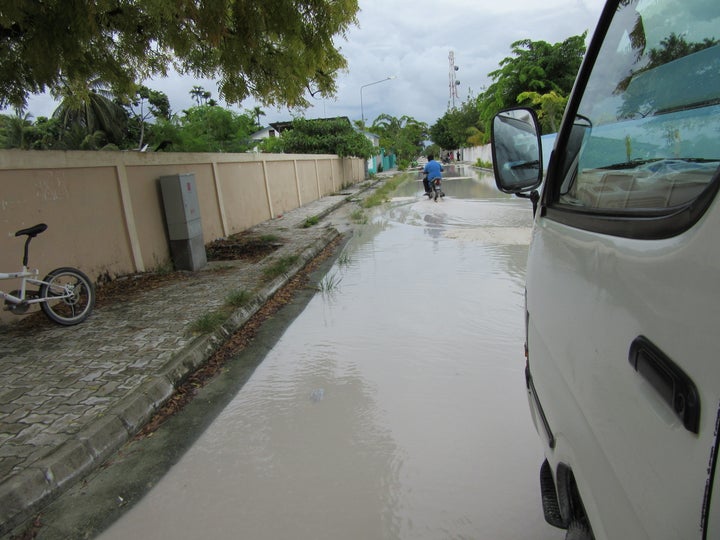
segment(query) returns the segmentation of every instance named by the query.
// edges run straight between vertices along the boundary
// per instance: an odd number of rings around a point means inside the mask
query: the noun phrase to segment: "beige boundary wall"
[[[364,176],[364,160],[330,155],[96,152],[73,152],[0,150],[0,273],[20,270],[24,237],[15,238],[15,231],[43,222],[50,228],[31,242],[29,267],[40,269],[41,277],[58,266],[73,266],[82,270],[93,280],[151,270],[171,260],[158,178],[165,175],[194,173],[200,207],[204,243],[236,233],[362,180]],[[0,281],[0,289],[7,291],[18,287],[12,280]]]

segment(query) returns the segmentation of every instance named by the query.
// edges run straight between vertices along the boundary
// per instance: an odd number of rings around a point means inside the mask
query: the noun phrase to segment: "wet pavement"
[[[497,194],[488,175],[445,182],[446,199],[437,203],[423,199],[414,183],[405,184],[355,232],[320,282],[325,284],[268,350],[248,380],[230,396],[220,412],[164,476],[149,481],[153,488],[99,538],[109,540],[137,537],[158,538],[237,537],[259,539],[429,539],[548,540],[564,537],[563,533],[543,521],[537,480],[542,451],[528,413],[524,384],[522,308],[525,266],[532,213],[527,202]],[[92,493],[77,493],[78,502]],[[117,486],[113,494],[128,493]]]
[[[95,310],[88,320],[74,327],[60,327],[48,322],[32,326],[12,325],[0,327],[0,378],[3,382],[0,392],[0,536],[5,534],[102,463],[144,425],[173,392],[177,383],[199,366],[235,331],[299,270],[340,234],[338,229],[349,226],[347,218],[343,223],[332,223],[329,218],[310,228],[302,227],[308,217],[332,215],[332,211],[350,205],[370,185],[366,183],[326,197],[252,228],[257,235],[272,234],[280,238],[282,246],[259,263],[232,261],[212,263],[189,279],[139,294],[135,298]],[[209,334],[196,335],[188,331],[191,324],[204,315],[224,308],[230,291],[251,291],[254,299],[235,311],[221,329]],[[298,257],[287,273],[269,281],[263,276],[264,269],[288,255]]]

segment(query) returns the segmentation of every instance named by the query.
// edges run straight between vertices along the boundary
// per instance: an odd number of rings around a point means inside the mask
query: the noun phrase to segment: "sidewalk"
[[[341,233],[337,228],[350,228],[347,218],[331,213],[360,196],[367,182],[336,195],[328,196],[251,228],[251,232],[279,237],[282,244],[275,252],[256,263],[241,260],[213,262],[187,279],[139,294],[132,300],[98,307],[86,322],[67,328],[44,322],[30,329],[11,325],[0,328],[0,452],[0,536],[5,535],[82,477],[100,465],[143,426],[173,393],[176,384],[206,361],[228,336],[241,327],[270,297]],[[222,308],[230,291],[252,291],[254,299],[235,311],[221,329],[211,334],[191,335],[189,325],[203,315]],[[287,273],[267,283],[262,272],[279,258],[297,254],[298,259]],[[307,217],[321,217],[319,224],[303,229]]]

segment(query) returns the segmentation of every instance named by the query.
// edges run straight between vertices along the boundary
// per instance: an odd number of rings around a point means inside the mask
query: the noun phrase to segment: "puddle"
[[[404,185],[391,203],[374,212],[368,224],[360,227],[326,277],[326,290],[317,294],[271,350],[244,387],[195,444],[146,497],[101,537],[105,539],[140,537],[148,538],[357,539],[560,539],[563,532],[546,525],[542,517],[538,477],[542,454],[527,408],[524,382],[523,333],[523,284],[532,213],[530,203],[497,193],[490,177],[467,170],[464,178],[444,181],[445,199],[436,203],[423,199],[421,183]]]

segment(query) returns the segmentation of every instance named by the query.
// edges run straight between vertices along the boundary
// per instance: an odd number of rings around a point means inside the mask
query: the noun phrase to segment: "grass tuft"
[[[235,290],[229,293],[224,303],[228,306],[234,307],[236,308],[241,307],[249,302],[252,298],[252,294],[248,291],[243,289],[244,290]]]
[[[334,274],[325,275],[322,280],[318,283],[317,287],[318,291],[325,293],[334,291],[338,289],[342,278],[333,273]]]
[[[277,260],[263,271],[263,278],[268,281],[273,279],[288,272],[291,267],[298,261],[299,257],[298,255],[288,255]]]
[[[199,334],[211,333],[218,329],[227,319],[227,315],[221,312],[212,312],[203,315],[194,321],[190,326],[190,331],[193,333],[201,333]]]
[[[308,228],[318,224],[320,220],[318,216],[311,216],[307,218],[306,218],[305,222],[304,222],[302,227],[304,228]]]

